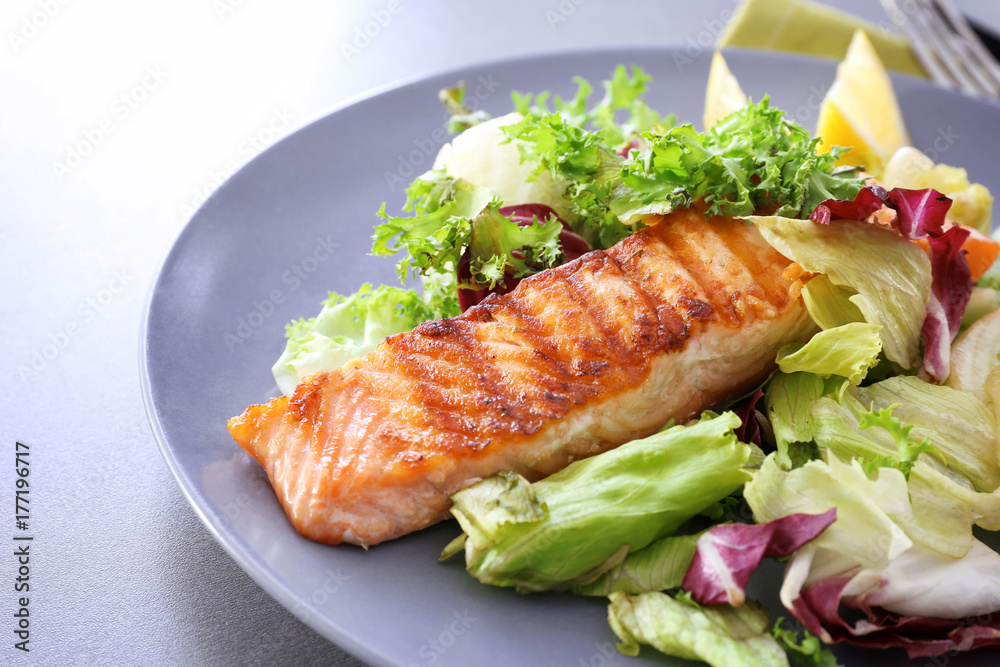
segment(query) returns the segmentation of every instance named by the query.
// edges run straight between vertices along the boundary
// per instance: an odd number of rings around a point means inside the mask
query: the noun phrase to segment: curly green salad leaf
[[[677,530],[684,522],[741,487],[750,476],[744,468],[753,448],[738,441],[732,429],[740,425],[740,418],[729,412],[713,417],[707,416],[691,426],[674,426],[599,455],[573,463],[548,478],[532,484],[512,472],[491,477],[452,495],[452,512],[465,532],[445,552],[444,557],[458,551],[464,543],[467,570],[483,583],[514,587],[523,592],[565,588],[586,584],[623,560],[630,551],[636,551]]]
[[[536,95],[513,92],[512,99],[516,111],[527,117],[557,116],[570,125],[582,128],[593,125],[609,147],[616,148],[636,138],[643,132],[674,126],[676,120],[673,114],[663,116],[651,108],[644,99],[651,77],[639,67],[633,65],[631,72],[623,65],[619,65],[612,74],[612,78],[604,82],[605,96],[593,107],[588,109],[588,102],[594,88],[584,79],[576,76],[577,92],[571,100],[565,101],[556,95],[553,99],[553,104],[549,105],[550,93],[544,92]],[[626,118],[621,122],[617,120],[623,111]]]
[[[833,162],[843,151],[837,149],[818,156],[814,149],[819,140],[813,138],[800,126],[784,117],[784,112],[770,107],[767,96],[760,103],[752,103],[722,120],[705,133],[698,133],[691,124],[675,127],[661,135],[645,134],[651,149],[633,155],[621,165],[621,185],[611,204],[611,210],[626,224],[632,224],[651,214],[665,214],[701,199],[709,203],[709,214],[750,215],[764,207],[776,207],[776,214],[783,216],[808,215],[818,203],[836,193],[853,198],[863,185],[855,170],[834,168]]]
[[[567,102],[555,96],[554,109],[548,105],[549,93],[542,93],[537,96],[513,94],[515,108],[524,116],[521,121],[503,128],[507,140],[515,142],[523,163],[532,165],[531,179],[550,174],[552,179],[565,184],[565,198],[571,208],[573,229],[593,247],[608,248],[636,229],[624,224],[610,209],[611,198],[619,177],[623,153],[638,149],[644,142],[642,135],[648,131],[659,135],[677,123],[673,114],[663,116],[649,107],[644,98],[650,78],[640,67],[633,67],[630,76],[625,66],[618,66],[610,80],[604,83],[605,95],[597,105],[588,109],[587,105],[592,89],[587,80],[577,77],[578,90],[573,99]],[[619,123],[617,118],[624,113],[626,119]]]
[[[464,82],[460,82],[457,86],[443,89],[439,92],[438,98],[451,115],[446,125],[449,132],[457,134],[486,121],[490,120],[490,114],[482,109],[473,110],[464,103],[467,90]]]
[[[419,177],[407,188],[406,216],[390,216],[384,203],[377,214],[384,221],[374,229],[373,255],[400,255],[395,268],[404,285],[412,275],[423,278],[426,317],[458,315],[457,289],[480,291],[511,288],[522,278],[566,261],[561,235],[565,224],[592,248],[608,248],[636,229],[643,215],[661,213],[705,197],[713,212],[750,213],[759,206],[772,206],[782,214],[807,213],[816,202],[832,197],[851,198],[861,187],[853,173],[832,168],[835,152],[818,156],[813,151],[816,142],[764,100],[730,116],[703,135],[653,110],[644,99],[650,77],[640,68],[620,66],[604,84],[605,95],[591,106],[591,84],[577,78],[577,92],[569,101],[547,94],[512,94],[517,112],[496,119],[465,106],[463,86],[442,90],[440,98],[453,115],[451,127],[462,132],[441,150],[432,169]],[[331,370],[353,355],[369,350],[374,339],[351,347],[332,340],[357,337],[353,330],[315,332],[307,323],[289,327],[286,350],[274,371],[284,391],[307,370]],[[559,218],[518,223],[500,212],[502,207],[541,204],[554,210]],[[418,299],[400,299],[397,307],[407,312]]]
[[[611,198],[618,176],[622,160],[606,141],[603,129],[593,132],[573,124],[557,113],[544,116],[525,116],[519,123],[502,128],[508,139],[515,141],[523,163],[534,166],[530,178],[538,178],[548,175],[552,179],[565,184],[564,196],[572,213],[571,222],[574,230],[593,247],[608,248],[635,230],[622,223],[610,209]]]
[[[472,284],[459,286],[478,289],[495,287],[510,271],[514,278],[520,278],[556,264],[562,253],[557,239],[563,227],[558,220],[534,220],[533,224],[522,226],[500,213],[501,202],[489,189],[475,185],[461,178],[452,179],[440,172],[431,172],[426,179],[420,178],[408,191],[414,210],[421,214],[411,217],[392,217],[385,213],[384,204],[378,215],[387,221],[376,228],[373,249],[375,255],[393,254],[402,248],[407,254],[396,264],[400,278],[405,279],[411,270],[416,273],[429,274],[452,271],[457,267],[466,248],[470,249]]]

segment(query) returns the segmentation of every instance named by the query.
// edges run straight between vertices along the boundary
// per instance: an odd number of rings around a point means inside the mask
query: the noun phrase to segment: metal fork
[[[933,80],[943,85],[981,96],[1000,97],[1000,65],[985,47],[960,11],[948,0],[882,0],[883,7],[892,22],[907,32],[916,55]]]

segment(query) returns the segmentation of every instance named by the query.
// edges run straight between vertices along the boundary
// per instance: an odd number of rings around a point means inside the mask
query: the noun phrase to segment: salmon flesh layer
[[[801,282],[784,275],[791,262],[766,244],[752,224],[684,209],[658,220],[609,249],[593,251],[576,260],[525,279],[509,295],[493,295],[459,317],[425,322],[409,333],[394,335],[370,353],[333,371],[306,377],[291,396],[252,406],[228,423],[233,438],[262,465],[291,521],[302,534],[319,542],[371,545],[426,527],[448,516],[450,494],[500,470],[513,470],[535,481],[576,461],[657,431],[671,418],[683,421],[758,384],[773,370],[777,349],[815,331],[800,298]]]

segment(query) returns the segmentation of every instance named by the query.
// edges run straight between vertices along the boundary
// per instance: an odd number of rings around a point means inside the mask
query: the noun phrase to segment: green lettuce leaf
[[[882,326],[865,323],[855,322],[822,331],[816,334],[806,343],[800,347],[791,346],[780,349],[776,359],[779,368],[783,373],[807,372],[826,377],[834,375],[848,378],[851,384],[858,385],[866,375],[868,370],[877,363],[882,344],[877,333]]]
[[[837,520],[824,533],[794,553],[786,571],[780,594],[781,602],[828,642],[832,640],[810,606],[817,603],[832,612],[843,597],[850,606],[878,605],[898,614],[957,619],[995,610],[998,555],[974,540],[964,554],[956,556],[941,552],[907,537],[922,511],[928,515],[934,508],[908,507],[906,483],[898,469],[882,469],[877,480],[869,480],[858,461],[847,464],[832,456],[827,463],[813,461],[794,471],[784,471],[768,460],[744,491],[755,513],[768,516],[805,506],[837,504]],[[835,598],[803,600],[802,590],[820,582],[829,582],[826,592]],[[867,626],[863,621],[855,626],[862,634]]]
[[[752,448],[737,440],[733,430],[741,421],[732,411],[712,418],[705,418],[690,426],[673,426],[646,438],[632,441],[598,456],[576,462],[544,480],[531,484],[519,476],[506,475],[487,479],[453,495],[453,512],[468,538],[464,542],[467,570],[483,583],[514,587],[523,592],[565,588],[589,583],[625,559],[626,555],[674,532],[684,522],[739,488],[751,476],[744,469]]]
[[[863,387],[851,387],[842,381],[839,387],[810,374],[776,375],[766,388],[765,399],[778,447],[776,462],[782,468],[796,467],[811,458],[854,460],[871,476],[881,475],[886,468],[896,468],[907,478],[914,518],[897,520],[914,541],[953,557],[961,557],[971,545],[973,523],[992,530],[1000,523],[996,451],[994,416],[980,401],[959,391],[927,383],[910,376],[892,378]]]
[[[763,523],[796,513],[819,514],[836,506],[837,520],[810,543],[811,547],[840,554],[850,562],[873,568],[885,568],[892,559],[911,547],[913,542],[898,522],[912,517],[906,481],[901,472],[893,468],[882,469],[876,480],[870,479],[858,462],[846,463],[834,456],[827,461],[810,461],[798,468],[785,471],[771,454],[744,489],[744,495],[752,510],[756,522]],[[823,579],[833,573],[819,572],[815,579]]]
[[[834,284],[827,276],[821,274],[813,277],[802,287],[802,296],[808,312],[816,324],[824,330],[831,329],[847,324],[864,321],[864,315],[851,299],[856,292]]]
[[[810,416],[814,403],[828,392],[824,379],[811,373],[776,373],[767,385],[764,398],[768,416],[777,446],[776,458],[781,467],[786,469],[797,467],[806,461],[818,457],[818,452],[808,446],[814,439],[809,423]]]
[[[699,534],[671,536],[664,537],[637,551],[630,552],[623,561],[602,574],[595,580],[587,584],[573,586],[569,590],[574,594],[586,596],[607,596],[616,591],[632,594],[664,590],[680,587],[689,568],[696,549]]]
[[[986,517],[998,518],[996,510],[999,495],[974,491],[970,481],[959,473],[943,464],[939,459],[944,449],[937,446],[941,439],[927,431],[893,417],[891,421],[878,416],[887,406],[873,408],[871,399],[858,400],[857,393],[865,389],[853,389],[838,401],[827,397],[815,401],[809,417],[810,427],[821,452],[828,461],[852,459],[869,474],[883,475],[887,469],[897,469],[907,479],[913,516],[900,516],[895,519],[912,540],[938,552],[957,558],[965,554],[972,544],[972,525],[977,522],[987,523]],[[935,455],[925,455],[921,444],[925,441],[934,448]],[[861,426],[874,421],[882,421],[889,428]]]
[[[702,660],[715,667],[768,667],[789,665],[786,654],[769,632],[769,617],[766,608],[751,600],[739,607],[724,605],[703,607],[687,599],[682,601],[665,593],[651,592],[633,596],[618,592],[611,594],[608,616],[611,627],[620,640],[618,648],[624,655],[638,656],[640,644],[649,644],[665,654],[691,660]]]
[[[884,352],[888,358],[907,369],[920,364],[920,334],[926,315],[926,305],[930,297],[931,277],[930,261],[924,251],[892,230],[864,222],[844,220],[825,225],[806,220],[797,220],[773,216],[753,216],[749,218],[756,225],[767,242],[784,255],[797,262],[807,271],[826,275],[832,283],[857,292],[850,299],[860,310],[869,324],[882,325],[879,334]]]
[[[316,372],[336,369],[349,360],[373,350],[388,336],[409,330],[424,321],[445,315],[438,312],[414,291],[397,287],[381,286],[374,288],[366,282],[355,294],[346,297],[332,292],[323,303],[319,315],[308,320],[300,319],[286,326],[286,348],[271,370],[283,394],[291,395],[303,377]]]
[[[972,546],[974,524],[990,530],[1000,529],[1000,464],[997,460],[995,416],[976,398],[956,390],[931,384],[910,376],[894,377],[865,387],[852,387],[838,393],[823,388],[804,373],[773,380],[765,394],[779,446],[776,462],[781,467],[791,467],[782,457],[782,439],[799,442],[812,440],[825,460],[853,460],[871,476],[882,477],[891,467],[907,478],[912,513],[898,516],[894,520],[914,542],[954,558],[961,558]],[[794,453],[795,449],[790,445],[783,448]]]
[[[984,404],[964,393],[945,386],[934,385],[909,376],[901,376],[852,390],[860,405],[879,411],[895,404],[894,416],[912,427],[913,440],[927,439],[943,455],[948,469],[964,477],[977,491],[991,492],[1000,487],[1000,462],[997,455],[996,424],[994,415]]]

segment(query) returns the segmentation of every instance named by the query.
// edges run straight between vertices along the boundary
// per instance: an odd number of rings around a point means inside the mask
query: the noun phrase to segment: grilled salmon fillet
[[[685,209],[659,219],[607,250],[595,250],[571,262],[524,279],[510,294],[490,297],[458,317],[425,322],[410,332],[390,337],[375,350],[334,371],[313,374],[302,381],[292,396],[253,406],[228,422],[232,437],[263,466],[292,523],[304,535],[319,542],[372,545],[433,524],[449,515],[449,495],[482,478],[509,468],[535,481],[573,462],[658,431],[671,417],[681,422],[759,383],[773,370],[778,348],[815,331],[800,298],[801,281],[783,276],[791,262],[768,246],[751,224],[720,215],[706,220],[702,211]]]

